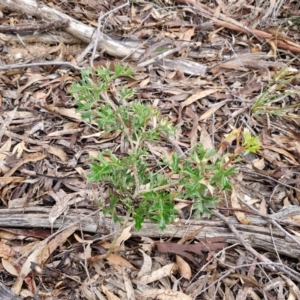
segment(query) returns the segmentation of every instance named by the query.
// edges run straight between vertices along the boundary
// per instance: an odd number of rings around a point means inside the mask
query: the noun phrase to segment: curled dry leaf
[[[0,257],[1,257],[7,260],[11,257],[13,257],[15,254],[14,250],[8,245],[2,241],[0,241]]]
[[[181,292],[169,290],[170,289],[151,289],[146,291],[145,291],[140,295],[141,299],[145,299],[144,300],[151,298],[149,299],[168,300],[190,300],[194,299],[192,297]]]
[[[69,206],[84,200],[83,196],[82,198],[81,196],[81,192],[78,192],[67,194],[61,189],[55,193],[54,191],[51,191],[47,194],[50,196],[56,201],[56,205],[52,206],[51,210],[49,214],[49,221],[52,225],[52,227],[55,221],[61,214],[65,212],[65,211]]]
[[[57,147],[55,147],[48,145],[44,145],[43,147],[47,149],[49,153],[54,155],[58,157],[59,159],[60,157],[60,160],[64,162],[67,161],[67,156],[66,152],[61,149]]]
[[[181,103],[181,107],[183,108],[191,104],[196,101],[214,93],[220,90],[220,88],[216,88],[218,89],[211,89],[201,90],[196,92],[191,96],[183,102]]]
[[[239,221],[242,224],[247,225],[251,225],[251,221],[247,218],[245,213],[240,211],[237,211],[241,209],[241,206],[237,197],[237,196],[236,192],[234,188],[232,188],[231,199],[232,209],[238,209],[234,211],[234,213],[236,217]]]
[[[31,153],[33,154],[28,154],[24,155],[24,157],[19,160],[11,170],[5,173],[5,177],[9,177],[21,166],[26,163],[31,162],[35,162],[44,159],[46,156],[44,154],[40,153]]]
[[[61,115],[72,119],[77,121],[81,121],[81,115],[75,111],[75,109],[62,108],[60,107],[50,106],[46,105],[45,108],[50,112],[54,114]]]
[[[19,273],[15,267],[10,261],[3,258],[2,257],[1,263],[2,261],[3,268],[10,274],[14,276],[18,276],[19,274]]]
[[[131,234],[132,225],[129,226],[125,228],[124,229],[116,241],[115,245],[116,247],[120,247],[123,243],[131,237],[132,233]]]
[[[45,263],[54,250],[59,246],[63,244],[70,235],[73,234],[78,227],[76,226],[72,226],[55,235],[55,236],[48,244],[48,239],[46,239],[37,244],[31,254],[27,258],[22,267],[18,277],[17,278],[12,287],[12,291],[18,295],[19,295],[23,282],[26,277],[31,271],[31,263],[33,262],[37,264],[41,264]]]
[[[152,267],[152,258],[143,251],[144,250],[139,249],[139,250],[143,255],[143,264],[137,276],[139,278],[145,275],[150,274]]]
[[[126,273],[125,268],[122,268],[122,270],[118,269],[121,271],[124,283],[125,288],[127,297],[127,299],[131,299],[134,300],[136,299],[132,283],[129,277],[127,271]]]
[[[136,268],[127,260],[120,256],[116,254],[110,254],[106,259],[109,263],[110,265],[115,266],[128,267],[133,270],[136,270]],[[93,258],[95,258],[94,256]]]
[[[11,148],[12,142],[10,137],[2,146],[0,149],[0,161],[3,160],[5,160],[7,156],[7,152],[9,152]]]
[[[170,276],[170,275],[178,270],[178,266],[174,263],[172,263],[152,272],[151,274],[142,276],[141,278],[137,279],[137,282],[143,284],[148,284],[153,282],[159,280],[164,277]]]
[[[120,298],[118,297],[108,290],[108,289],[105,285],[101,285],[102,290],[105,295],[106,295],[108,300],[120,300]]]
[[[176,262],[178,267],[178,271],[181,277],[186,278],[184,279],[190,280],[192,276],[192,273],[191,268],[187,262],[182,258],[178,255],[176,255]]]

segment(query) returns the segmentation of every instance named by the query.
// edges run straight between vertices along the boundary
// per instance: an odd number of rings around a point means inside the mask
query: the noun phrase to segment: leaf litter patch
[[[4,282],[13,292],[29,299],[34,297],[68,299],[75,297],[85,299],[137,298],[168,299],[240,299],[265,297],[271,299],[299,298],[297,259],[280,254],[280,245],[271,240],[281,234],[273,227],[269,231],[270,247],[259,252],[271,263],[265,263],[246,251],[231,235],[224,239],[227,244],[198,254],[193,250],[207,241],[199,238],[202,228],[184,240],[182,246],[190,259],[178,252],[178,239],[159,241],[167,247],[162,252],[156,247],[161,235],[158,230],[155,237],[139,237],[135,231],[112,223],[107,224],[107,235],[83,232],[79,222],[75,225],[67,224],[57,232],[52,228],[59,218],[67,217],[69,211],[77,210],[80,221],[80,209],[87,208],[93,212],[100,207],[96,204],[109,205],[109,186],[105,184],[88,184],[89,156],[97,151],[108,149],[118,153],[126,153],[126,143],[117,131],[106,136],[80,119],[69,93],[71,84],[79,80],[79,73],[66,66],[29,66],[35,60],[46,61],[64,60],[77,65],[76,59],[83,51],[82,43],[71,51],[68,43],[52,39],[39,53],[29,39],[25,46],[2,33],[0,39],[3,48],[2,65],[24,62],[30,63],[26,68],[1,70],[0,180],[2,207],[11,211],[22,208],[25,214],[30,207],[41,208],[50,207],[48,230],[35,228],[30,232],[19,223],[8,224],[0,232],[1,236],[0,252]],[[283,208],[299,205],[299,91],[298,60],[293,53],[297,53],[299,40],[297,19],[288,16],[295,13],[294,2],[282,5],[279,1],[272,1],[269,6],[243,1],[238,8],[233,2],[215,3],[209,8],[201,3],[202,15],[194,11],[192,2],[175,1],[179,6],[161,0],[159,4],[138,2],[111,13],[103,23],[101,30],[108,35],[121,37],[145,51],[138,61],[127,60],[136,71],[134,81],[125,79],[126,85],[136,88],[138,100],[157,108],[176,126],[175,144],[166,143],[150,150],[158,157],[173,152],[174,144],[184,153],[201,141],[209,149],[212,145],[220,155],[228,155],[230,163],[235,165],[239,171],[233,181],[233,190],[229,197],[221,194],[222,200],[217,206],[224,215],[234,214],[240,223],[234,226],[251,226],[250,209],[238,199],[267,215],[275,214],[277,221],[291,221],[285,229],[297,239],[299,222],[297,215],[285,214]],[[59,3],[61,11],[83,23],[97,27],[97,16],[115,8],[92,2],[87,4]],[[34,22],[25,14],[15,14],[12,8],[3,8],[4,26],[12,18],[19,23]],[[187,202],[177,206],[181,223],[191,221],[191,203]],[[62,40],[71,38],[61,31],[42,33],[36,37],[44,42],[49,35],[57,34]],[[253,146],[245,143],[245,129],[260,147],[252,153]],[[95,57],[96,61],[109,62],[113,59],[103,51]],[[107,93],[110,99],[118,97],[117,90],[112,85]],[[209,15],[217,10],[221,10],[220,21]],[[79,67],[89,66],[89,53]],[[244,21],[249,30],[233,31],[244,27]],[[261,237],[257,234],[254,238],[258,244]],[[251,238],[241,235],[251,243]],[[187,68],[182,62],[190,62]],[[280,273],[276,267],[284,268]]]

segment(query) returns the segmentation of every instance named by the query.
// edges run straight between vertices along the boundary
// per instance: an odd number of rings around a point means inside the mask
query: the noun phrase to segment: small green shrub
[[[234,173],[234,168],[228,168],[224,158],[215,158],[216,154],[215,150],[207,150],[200,144],[191,151],[185,159],[181,159],[179,155],[174,153],[171,158],[163,157],[156,157],[155,163],[147,145],[161,142],[165,136],[173,136],[175,131],[174,127],[167,119],[163,118],[158,110],[149,105],[144,104],[134,100],[130,101],[134,95],[134,91],[125,87],[119,88],[119,106],[109,100],[104,103],[100,96],[103,92],[108,100],[108,92],[110,84],[114,84],[116,79],[123,76],[133,76],[133,70],[117,64],[112,72],[108,65],[104,68],[99,68],[93,75],[91,69],[81,72],[81,82],[73,84],[70,93],[75,98],[78,109],[84,119],[88,120],[92,124],[97,125],[100,130],[108,133],[116,130],[122,133],[130,146],[127,154],[117,155],[108,150],[99,152],[97,158],[92,158],[91,171],[88,178],[90,182],[105,182],[109,184],[110,198],[110,205],[104,208],[104,212],[112,215],[115,222],[120,220],[120,211],[128,211],[135,221],[135,227],[140,230],[145,219],[150,219],[162,229],[175,218],[177,212],[174,208],[176,198],[192,200],[195,215],[199,217],[205,214],[210,215],[209,208],[213,207],[218,200],[215,194],[216,189],[230,189],[231,187],[228,177]]]

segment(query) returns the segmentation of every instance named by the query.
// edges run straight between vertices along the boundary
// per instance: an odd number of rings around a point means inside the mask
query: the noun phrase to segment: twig
[[[224,27],[235,31],[247,33],[252,35],[263,44],[262,40],[270,40],[275,43],[277,47],[283,49],[291,51],[295,53],[300,53],[300,45],[288,40],[281,38],[277,38],[272,34],[261,30],[250,28],[233,19],[233,18],[228,17],[223,14],[219,13],[218,16],[215,16],[213,10],[203,4],[199,3],[194,0],[175,0],[175,3],[180,5],[185,4],[192,7],[200,14],[212,20],[212,22],[220,27]]]
[[[280,263],[282,264],[282,261],[278,252],[275,240],[274,241],[274,237],[271,224],[269,224],[271,239],[273,243],[274,249],[277,257]]]
[[[270,263],[257,262],[253,262],[250,264],[245,264],[237,266],[235,266],[229,265],[223,262],[222,263],[222,264],[230,269],[231,270],[227,271],[222,275],[215,281],[202,290],[201,289],[201,293],[197,294],[197,296],[201,295],[203,293],[207,290],[217,282],[230,275],[230,273],[235,272],[240,269],[253,266],[253,264],[260,267],[262,270],[263,272],[263,268],[261,268],[267,264],[268,266],[269,264]],[[281,264],[272,262],[272,265],[277,266],[281,266]],[[270,281],[272,281],[271,280],[266,272],[265,275]],[[203,269],[205,268],[201,268],[201,270]],[[205,266],[208,265],[207,263]],[[211,263],[211,261],[208,262]],[[199,271],[198,273],[200,273]]]
[[[248,170],[244,168],[240,168],[239,170],[244,172],[252,174],[256,174],[262,177],[266,178],[275,182],[278,184],[283,186],[286,187],[290,188],[300,193],[300,189],[296,188],[292,186],[279,181],[274,178],[271,177],[263,174],[251,171]]]
[[[164,52],[161,54],[148,60],[144,62],[139,63],[137,66],[140,67],[145,67],[158,61],[164,58],[169,55],[177,52],[185,48],[190,46],[189,44],[185,44],[169,50]]]
[[[167,189],[171,187],[176,186],[180,183],[179,182],[178,179],[177,181],[171,182],[171,183],[160,186],[150,189],[138,190],[133,197],[134,198],[141,194],[143,194],[149,192],[154,192]]]
[[[259,253],[254,249],[252,248],[250,244],[243,239],[235,227],[226,217],[221,214],[216,210],[213,210],[213,213],[219,218],[225,222],[225,223],[236,237],[243,245],[246,249],[248,251],[254,255],[256,257],[262,262],[269,263],[267,264],[272,264],[272,262],[268,259]],[[270,269],[274,271],[274,267],[270,266],[269,267]]]
[[[276,221],[276,222],[284,225],[300,227],[300,224],[292,221],[284,220],[283,220],[278,217],[277,218],[277,213],[273,215],[261,215],[261,213],[260,212],[256,212],[245,209],[233,208],[218,207],[218,210],[235,211],[244,212],[244,213],[262,217],[268,219],[272,219]],[[300,214],[300,210],[296,213],[299,215]],[[287,214],[286,216],[293,216],[288,214]],[[280,213],[279,211],[278,215]]]
[[[87,248],[85,243],[84,234],[82,228],[82,222],[79,222],[79,226],[82,242],[83,251],[84,255],[84,262],[80,261],[80,262],[85,270],[92,293],[91,292],[93,300],[95,300],[95,295],[94,297],[95,291],[94,293],[94,288],[91,282],[91,278],[90,273],[88,269],[88,264],[86,255],[87,253]],[[75,205],[76,210],[78,209],[77,204],[76,202]],[[80,213],[79,215],[79,219],[81,219]]]
[[[213,213],[219,218],[225,222],[225,223],[236,237],[243,245],[247,251],[248,251],[260,260],[266,264],[268,268],[274,271],[276,269],[280,271],[285,273],[288,276],[299,283],[300,283],[300,278],[298,274],[299,273],[297,273],[291,269],[283,265],[274,265],[274,263],[259,253],[249,245],[249,243],[244,240],[240,235],[236,228],[235,227],[226,217],[221,214],[216,210],[213,210]]]
[[[250,209],[252,210],[258,215],[264,218],[273,225],[277,228],[287,236],[293,241],[300,246],[300,241],[295,238],[295,237],[285,230],[282,226],[278,224],[276,220],[269,216],[266,216],[244,201],[238,196],[237,197],[241,203],[242,202],[245,205]]]
[[[224,248],[217,253],[213,255],[213,257],[205,264],[201,267],[193,277],[190,282],[192,283],[193,282],[198,278],[200,273],[211,263],[213,259],[217,259],[218,261],[218,256],[227,250],[235,247],[236,246],[237,246],[241,243],[235,243],[237,244],[230,245]]]
[[[44,66],[59,65],[68,66],[76,70],[82,70],[83,68],[76,66],[69,62],[63,61],[54,61],[50,62],[43,62],[31,63],[17,64],[13,64],[2,66],[0,66],[0,71],[4,70],[8,70],[21,68],[25,68],[37,66]]]
[[[56,20],[54,21],[45,23],[35,24],[22,24],[14,25],[0,26],[0,32],[5,33],[18,33],[39,32],[44,32],[46,31],[64,27],[68,26],[69,22],[69,20]]]
[[[93,63],[96,53],[98,43],[100,35],[101,23],[102,19],[107,16],[124,7],[128,5],[129,5],[129,1],[127,0],[126,3],[123,4],[111,10],[100,16],[99,15],[98,21],[96,33],[96,36],[94,40],[92,36],[92,41],[93,42],[89,43],[93,45],[93,51],[90,60],[90,66],[93,67]],[[89,44],[88,47],[90,46]]]
[[[97,261],[101,261],[109,257],[116,249],[116,244],[119,238],[123,232],[127,225],[129,221],[130,213],[128,210],[124,218],[123,223],[121,227],[118,231],[114,236],[110,246],[108,250],[105,254],[95,256],[88,259],[88,263],[92,263]]]
[[[94,43],[92,39],[92,42],[89,44],[88,45],[82,53],[77,57],[76,61],[78,64],[81,63],[84,58],[88,53],[88,52],[92,50],[94,46]]]
[[[233,269],[229,270],[224,272],[226,273],[221,274],[223,273],[218,274],[221,275],[217,280],[212,283],[202,290],[201,291],[198,295],[197,293],[197,296],[201,295],[203,293],[208,290],[208,289],[214,285],[215,285],[216,282],[220,282],[223,279],[227,277],[232,273],[236,271]]]

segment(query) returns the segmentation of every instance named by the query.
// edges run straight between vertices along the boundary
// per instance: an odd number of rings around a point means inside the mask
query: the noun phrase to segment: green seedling
[[[204,149],[201,144],[188,153],[186,158],[182,159],[179,155],[175,153],[169,157],[158,157],[151,153],[149,145],[153,145],[165,142],[165,137],[173,137],[176,129],[167,119],[162,116],[159,110],[147,104],[134,100],[134,90],[126,87],[117,87],[116,82],[118,78],[126,76],[133,77],[133,69],[116,65],[114,71],[110,71],[109,64],[104,68],[99,68],[94,72],[86,70],[81,73],[81,81],[72,85],[71,94],[76,101],[77,109],[83,118],[103,132],[108,133],[117,131],[122,135],[122,139],[128,143],[129,149],[127,153],[114,153],[108,150],[99,152],[96,158],[92,158],[91,169],[88,178],[89,182],[105,182],[109,191],[110,201],[109,205],[104,208],[104,213],[112,216],[115,221],[121,221],[120,215],[125,212],[133,217],[136,229],[141,229],[143,222],[147,219],[157,224],[160,229],[164,229],[178,214],[174,207],[176,199],[188,200],[192,203],[195,216],[210,215],[210,208],[214,207],[218,200],[217,191],[231,189],[229,176],[234,173],[234,168],[229,168],[224,158],[216,158],[216,151]],[[111,84],[118,91],[119,105],[110,100],[109,94]]]
[[[246,155],[250,153],[257,153],[260,149],[261,145],[258,136],[252,136],[250,132],[248,131],[244,131],[243,134],[243,146],[245,150],[244,155]]]

